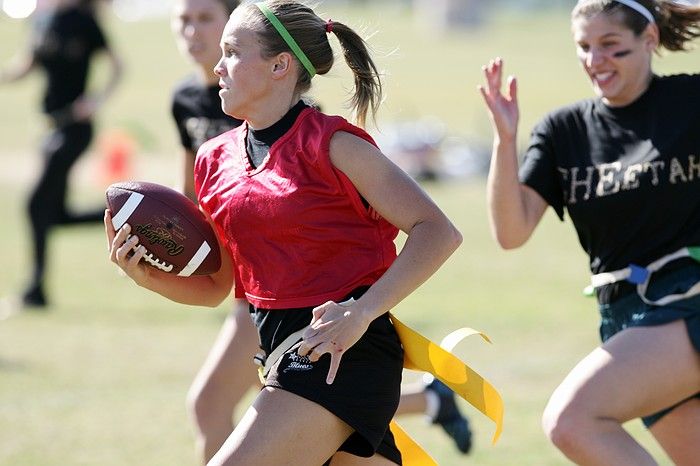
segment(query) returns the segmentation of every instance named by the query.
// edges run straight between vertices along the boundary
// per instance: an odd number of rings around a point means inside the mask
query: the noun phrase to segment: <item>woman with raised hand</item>
[[[497,58],[484,67],[486,85],[481,90],[492,119],[495,132],[493,156],[488,181],[489,212],[493,233],[500,245],[507,249],[520,247],[531,235],[549,204],[562,219],[566,208],[582,246],[589,256],[592,279],[590,290],[596,293],[600,312],[602,345],[579,362],[553,394],[544,412],[543,426],[551,441],[574,463],[588,465],[655,465],[655,459],[621,427],[623,423],[639,417],[677,465],[697,464],[700,427],[700,237],[700,74],[660,76],[653,72],[652,57],[661,47],[671,51],[685,50],[691,40],[700,35],[700,8],[662,0],[583,0],[572,11],[572,29],[579,59],[596,95],[548,114],[533,130],[530,144],[519,168],[516,153],[518,110],[516,80],[508,77],[505,94],[502,90],[503,61]]]
[[[264,354],[260,358],[267,374],[264,388],[209,465],[300,465],[401,464],[401,457],[388,426],[398,404],[403,357],[400,341],[387,312],[430,277],[461,243],[461,235],[421,188],[383,155],[365,131],[340,117],[326,115],[300,101],[315,75],[329,72],[334,62],[329,36],[336,35],[356,83],[351,100],[359,125],[376,112],[382,98],[380,77],[361,36],[341,22],[324,21],[305,5],[289,0],[279,0],[238,6],[227,23],[221,42],[223,55],[216,67],[224,112],[245,122],[240,126],[201,145],[194,168],[195,190],[202,209],[217,230],[224,259],[221,270],[215,275],[185,278],[166,275],[139,262],[145,251],[135,235],[128,240],[128,224],[115,233],[107,212],[104,223],[111,243],[111,258],[138,284],[179,302],[202,305],[218,305],[228,294],[235,280],[236,296],[249,300]],[[394,241],[399,229],[409,236],[397,256]]]

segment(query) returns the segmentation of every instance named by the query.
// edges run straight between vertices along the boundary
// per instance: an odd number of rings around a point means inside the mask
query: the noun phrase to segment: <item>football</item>
[[[183,276],[212,274],[220,269],[221,258],[215,233],[198,207],[186,196],[170,188],[155,183],[133,181],[111,184],[106,191],[106,202],[112,216],[112,224],[117,231],[127,222],[131,227],[131,234],[138,236],[139,242],[147,251],[143,258],[148,264],[162,271]]]

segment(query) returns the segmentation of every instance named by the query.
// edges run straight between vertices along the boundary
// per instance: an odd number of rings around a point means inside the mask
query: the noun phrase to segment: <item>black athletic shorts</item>
[[[334,382],[330,385],[325,383],[330,365],[330,354],[324,354],[315,364],[297,354],[298,343],[283,354],[271,368],[264,385],[285,390],[323,406],[355,430],[338,450],[362,457],[369,457],[377,453],[398,464],[402,464],[400,452],[388,427],[398,406],[403,363],[403,348],[387,313],[375,319],[357,343],[344,353]],[[281,310],[258,309],[251,306],[251,312],[261,339],[261,348],[268,354],[290,334],[303,328],[311,323],[313,307]],[[342,301],[352,297],[357,299],[366,291],[367,286],[354,291]]]
[[[696,350],[700,353],[700,294],[662,306],[655,306],[644,303],[635,291],[631,291],[608,304],[599,304],[599,310],[601,315],[600,336],[602,341],[606,341],[617,333],[629,327],[662,325],[678,320],[684,320],[690,340]],[[657,300],[670,294],[684,293],[700,280],[700,266],[696,263],[688,263],[680,267],[669,270],[662,269],[653,276],[648,288],[647,297],[652,300]],[[658,412],[642,418],[644,425],[648,428],[679,405],[688,400],[682,400],[676,404]],[[700,391],[690,398],[700,398]]]

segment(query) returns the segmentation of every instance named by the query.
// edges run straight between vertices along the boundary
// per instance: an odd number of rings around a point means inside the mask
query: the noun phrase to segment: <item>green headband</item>
[[[294,54],[302,64],[309,74],[312,79],[316,73],[316,70],[308,58],[284,26],[264,2],[259,2],[255,4],[270,22],[290,48]]]

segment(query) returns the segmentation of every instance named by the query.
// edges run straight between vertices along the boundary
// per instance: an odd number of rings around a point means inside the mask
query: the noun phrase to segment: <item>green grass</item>
[[[227,306],[212,310],[177,305],[135,287],[107,262],[103,230],[99,226],[57,231],[52,238],[48,288],[54,304],[47,313],[26,313],[0,323],[0,466],[88,465],[117,466],[128,464],[156,466],[195,465],[191,428],[184,409],[184,394],[226,314]],[[569,224],[561,224],[549,213],[530,242],[516,252],[499,251],[487,229],[483,180],[427,185],[429,192],[460,228],[465,238],[464,245],[430,281],[402,303],[396,312],[403,320],[435,340],[461,325],[483,330],[494,340],[491,346],[476,338],[459,345],[456,353],[500,389],[506,404],[504,435],[495,447],[490,445],[493,424],[464,403],[476,431],[476,448],[466,462],[439,430],[426,425],[419,416],[399,420],[444,466],[461,464],[498,465],[563,465],[568,463],[545,439],[538,424],[547,398],[569,369],[597,344],[595,305],[580,294],[587,277],[586,259]],[[383,55],[377,60],[387,72],[387,101],[379,123],[436,114],[445,121],[451,133],[487,141],[491,130],[476,88],[481,79],[480,66],[491,56],[501,55],[521,83],[522,135],[546,110],[589,95],[589,88],[576,63],[565,14],[552,12],[536,16],[500,15],[479,31],[437,34],[419,27],[406,11],[384,7],[368,11],[322,8],[332,18],[356,25],[362,17],[369,30],[379,30],[372,42]],[[127,61],[127,80],[100,117],[101,129],[126,128],[141,145],[135,156],[135,176],[170,184],[176,177],[177,136],[167,113],[170,88],[188,69],[175,50],[166,20],[134,24],[110,23],[110,34]],[[0,88],[0,215],[4,222],[0,235],[0,296],[19,290],[28,272],[28,237],[22,205],[39,162],[36,149],[45,128],[36,111],[40,79],[36,76],[10,87]],[[85,207],[101,202],[100,157],[96,152],[77,168],[71,203]],[[345,95],[337,90],[350,85],[343,68],[319,80],[314,91],[328,112],[342,112]],[[0,18],[0,61],[5,61],[21,45],[25,25]],[[661,71],[694,70],[698,53],[665,58],[660,64]],[[628,427],[658,456],[660,451],[638,421]]]

